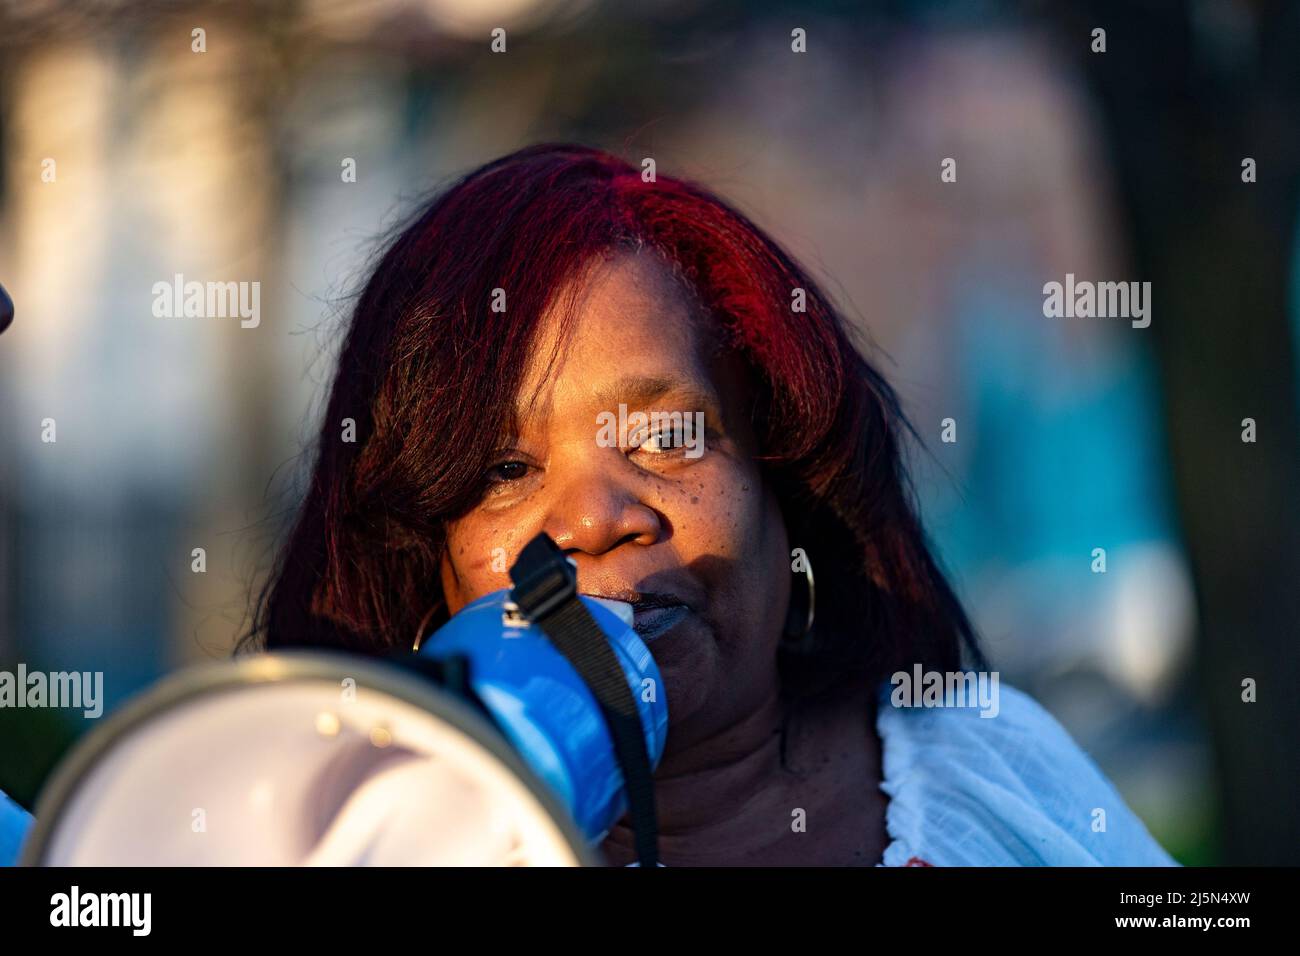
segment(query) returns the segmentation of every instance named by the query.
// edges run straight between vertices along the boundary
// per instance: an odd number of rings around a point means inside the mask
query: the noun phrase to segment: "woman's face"
[[[712,357],[715,334],[655,255],[627,253],[598,266],[582,290],[572,331],[548,376],[546,366],[558,333],[555,312],[548,317],[520,395],[519,432],[506,443],[487,476],[488,492],[474,510],[451,524],[440,576],[451,613],[484,594],[510,585],[506,571],[524,544],[544,530],[577,562],[580,591],[634,603],[636,624],[663,672],[671,725],[669,747],[677,751],[733,725],[776,690],[776,648],[789,600],[788,541],[777,501],[756,466],[747,381],[738,359]],[[693,424],[703,414],[702,446],[690,432],[673,428],[619,434],[620,402],[632,413],[678,412]]]

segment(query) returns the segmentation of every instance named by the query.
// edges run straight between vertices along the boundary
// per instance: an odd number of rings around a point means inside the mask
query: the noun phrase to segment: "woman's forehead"
[[[615,409],[620,401],[630,404],[671,397],[716,402],[717,390],[710,369],[708,327],[694,301],[656,254],[644,252],[622,254],[594,267],[577,288],[560,295],[544,317],[520,392],[519,413],[532,416],[569,406],[602,405]]]

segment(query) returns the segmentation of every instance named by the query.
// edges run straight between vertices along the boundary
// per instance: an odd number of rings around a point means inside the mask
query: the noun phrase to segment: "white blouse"
[[[1176,866],[1092,761],[1048,712],[1026,695],[1003,684],[996,716],[981,717],[979,709],[967,707],[894,707],[889,684],[881,689],[876,725],[883,749],[883,791],[889,795],[885,825],[890,839],[881,866]]]

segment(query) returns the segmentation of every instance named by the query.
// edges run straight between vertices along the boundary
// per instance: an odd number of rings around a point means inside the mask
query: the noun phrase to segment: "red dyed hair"
[[[607,153],[574,145],[539,145],[508,155],[469,174],[421,209],[382,254],[356,304],[324,418],[314,471],[296,523],[259,605],[254,631],[270,648],[309,644],[375,651],[410,646],[419,628],[437,626],[445,614],[439,574],[444,522],[477,504],[492,456],[511,421],[515,399],[544,314],[561,289],[601,256],[625,247],[653,248],[717,322],[720,346],[741,352],[753,372],[755,425],[765,471],[781,502],[792,545],[805,548],[817,572],[817,620],[811,653],[783,663],[786,673],[852,675],[870,679],[919,662],[939,670],[957,669],[964,644],[982,664],[968,620],[931,556],[909,498],[899,447],[906,426],[891,388],[850,341],[846,325],[808,275],[753,223],[702,188],[670,177],[644,183],[638,169]],[[509,312],[494,313],[489,306],[495,288],[508,290]],[[340,422],[355,419],[356,443],[340,441]],[[795,288],[805,289],[806,312],[790,308]]]

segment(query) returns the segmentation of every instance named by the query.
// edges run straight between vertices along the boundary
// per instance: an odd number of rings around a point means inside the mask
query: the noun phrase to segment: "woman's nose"
[[[593,555],[603,554],[623,542],[651,544],[659,539],[664,529],[660,513],[640,499],[635,490],[607,474],[595,470],[568,476],[564,482],[563,489],[550,506],[543,528],[564,551],[576,550]]]

